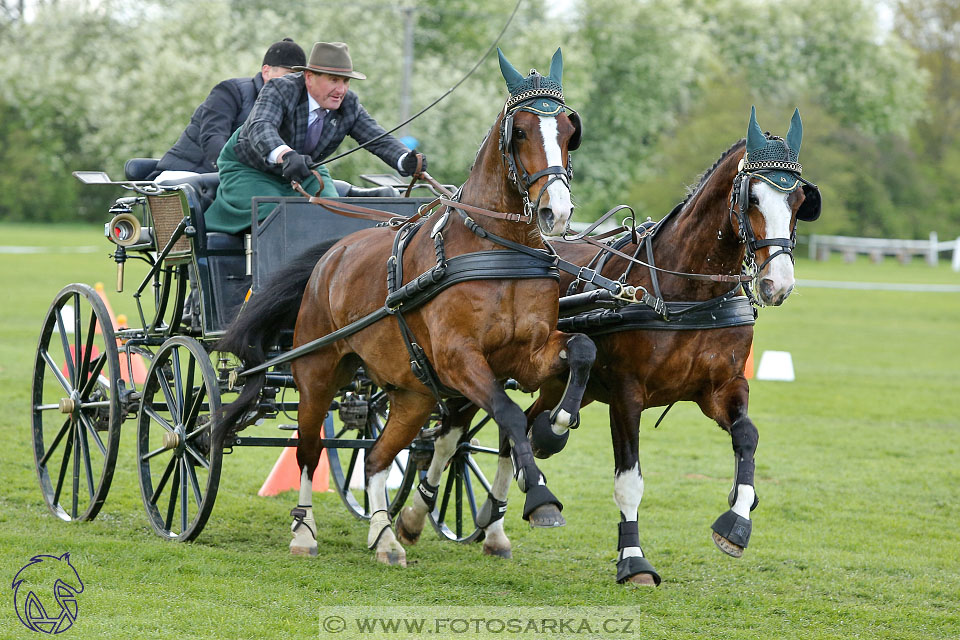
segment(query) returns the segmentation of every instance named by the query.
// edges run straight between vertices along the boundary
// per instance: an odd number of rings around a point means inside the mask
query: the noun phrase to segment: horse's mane
[[[679,206],[681,211],[687,204],[703,187],[709,180],[713,173],[717,168],[728,156],[746,144],[746,139],[742,138],[721,154],[714,164],[702,174],[695,185],[688,187],[686,196]]]

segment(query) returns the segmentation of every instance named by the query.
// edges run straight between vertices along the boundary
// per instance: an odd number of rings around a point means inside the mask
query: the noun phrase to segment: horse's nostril
[[[763,297],[769,299],[771,298],[775,290],[774,284],[772,280],[767,278],[763,278],[760,282],[760,290]]]

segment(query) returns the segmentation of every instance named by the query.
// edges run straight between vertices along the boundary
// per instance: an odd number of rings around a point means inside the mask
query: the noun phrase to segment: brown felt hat
[[[366,79],[365,75],[353,70],[352,62],[347,44],[340,42],[326,43],[317,41],[314,45],[306,66],[296,66],[292,67],[294,71],[307,71],[347,77],[361,80]]]

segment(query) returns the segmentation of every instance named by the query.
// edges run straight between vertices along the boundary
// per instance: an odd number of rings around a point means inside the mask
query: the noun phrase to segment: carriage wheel
[[[176,336],[164,342],[157,352],[148,371],[138,417],[137,456],[142,499],[152,526],[161,537],[183,541],[192,540],[201,532],[211,512],[216,498],[221,471],[222,451],[212,446],[213,418],[221,407],[219,386],[209,355],[200,343],[190,337]]]
[[[475,437],[480,429],[491,420],[491,416],[482,413],[480,418],[461,439],[456,451],[443,473],[439,482],[439,491],[435,508],[428,516],[433,527],[443,538],[460,543],[466,543],[483,540],[484,531],[476,525],[477,512],[484,502],[491,487],[490,479],[494,477],[498,462],[498,449],[480,446]],[[426,471],[420,471],[420,478],[425,477]]]
[[[70,284],[59,292],[47,312],[40,335],[34,369],[31,399],[33,447],[36,467],[43,496],[51,511],[64,521],[80,521],[94,519],[105,501],[113,477],[122,420],[120,397],[122,390],[117,344],[108,311],[97,293],[85,284]]]
[[[368,520],[370,516],[369,501],[365,491],[363,466],[365,449],[328,447],[326,451],[328,455],[331,479],[338,494],[351,513],[359,519]],[[388,411],[387,395],[381,390],[375,388],[366,400],[351,392],[345,393],[340,400],[341,410],[350,403],[366,402],[366,419],[361,426],[359,420],[337,425],[328,417],[324,427],[324,438],[343,439],[356,439],[374,441],[378,438],[386,422]],[[414,474],[407,472],[408,462],[406,449],[393,461],[386,489],[386,500],[391,518],[395,517],[403,506],[414,482]]]

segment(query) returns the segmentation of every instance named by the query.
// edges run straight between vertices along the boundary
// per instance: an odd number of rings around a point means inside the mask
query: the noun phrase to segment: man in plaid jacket
[[[315,43],[306,67],[293,67],[296,72],[273,80],[265,85],[247,119],[226,144],[218,159],[220,182],[216,199],[205,215],[207,230],[238,233],[251,225],[251,198],[255,196],[296,196],[290,181],[298,181],[307,192],[315,193],[320,186],[309,165],[332,155],[347,134],[362,144],[383,134],[384,130],[364,109],[355,93],[348,90],[351,79],[366,79],[365,75],[354,71],[347,45],[343,43]],[[417,156],[394,137],[387,135],[365,147],[405,177],[412,175],[417,167]],[[336,189],[325,166],[318,169],[323,181],[322,197],[337,197]],[[263,219],[273,207],[267,206],[258,211],[258,218]],[[425,157],[420,170],[427,169]]]

